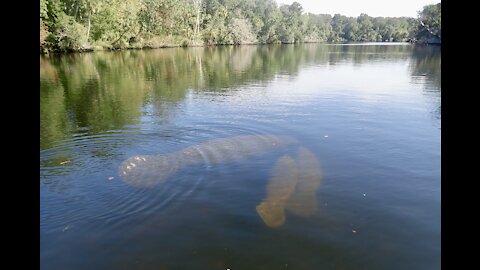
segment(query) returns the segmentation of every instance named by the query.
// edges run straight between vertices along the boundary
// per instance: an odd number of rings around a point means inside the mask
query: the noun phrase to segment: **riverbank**
[[[87,52],[100,51],[114,51],[125,50],[148,49],[170,48],[187,47],[206,47],[225,46],[254,45],[283,44],[321,43],[341,44],[341,42],[327,42],[320,40],[312,40],[300,42],[254,42],[222,43],[207,43],[200,41],[188,40],[185,38],[172,36],[174,37],[154,37],[147,40],[143,39],[135,40],[129,43],[125,42],[122,43],[110,44],[103,42],[97,42],[93,45],[72,46],[61,48],[52,45],[40,47],[40,54],[57,53]]]
[[[393,45],[404,44],[408,43],[414,45],[436,45],[440,46],[440,44],[431,44],[416,42],[404,41],[406,42],[391,42],[387,41],[381,42],[330,42],[314,41],[305,42],[289,43],[285,42],[271,43],[254,43],[232,44],[212,44],[208,45],[204,44],[195,44],[191,45],[179,44],[166,43],[154,44],[147,44],[143,46],[134,45],[130,46],[117,47],[113,46],[87,46],[83,48],[72,49],[64,50],[40,51],[41,55],[55,54],[78,53],[90,52],[109,51],[137,50],[161,49],[162,48],[178,48],[183,47],[187,48],[194,47],[206,47],[229,46],[261,45],[276,45],[303,44],[310,44],[314,43],[319,44],[342,45]]]

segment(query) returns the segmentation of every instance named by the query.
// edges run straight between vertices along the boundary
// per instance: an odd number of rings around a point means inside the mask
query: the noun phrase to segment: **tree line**
[[[57,51],[76,51],[100,49],[141,48],[153,48],[179,46],[196,46],[234,44],[258,44],[315,42],[332,43],[355,42],[401,42],[415,40],[424,41],[431,35],[441,35],[441,23],[440,18],[441,4],[425,6],[417,18],[405,17],[373,17],[363,14],[356,17],[349,17],[338,14],[333,15],[305,13],[301,5],[297,2],[287,5],[278,6],[274,0],[40,0],[40,52]]]

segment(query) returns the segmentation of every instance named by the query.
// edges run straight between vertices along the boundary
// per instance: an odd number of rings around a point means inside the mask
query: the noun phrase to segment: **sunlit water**
[[[436,47],[414,47],[410,45],[304,45],[185,48],[64,55],[40,59],[40,269],[376,269],[440,269],[440,49]],[[124,160],[137,155],[165,155],[205,145],[219,152],[207,142],[221,138],[250,138],[267,134],[287,136],[297,141],[293,145],[235,159],[235,151],[222,153],[222,161],[233,158],[234,162],[216,162],[208,155],[203,156],[201,162],[187,164],[152,186],[132,186],[119,175],[119,168]],[[270,222],[258,211],[262,202],[281,204],[284,217]],[[299,186],[307,163],[314,164],[311,175],[319,184]],[[303,208],[292,209],[284,198],[294,197]],[[297,190],[292,190],[291,178],[298,174]]]

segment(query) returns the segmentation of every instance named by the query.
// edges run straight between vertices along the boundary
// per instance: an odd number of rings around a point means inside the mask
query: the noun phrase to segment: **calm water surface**
[[[440,92],[440,49],[436,47],[415,47],[408,45],[330,45],[305,44],[301,45],[161,49],[144,51],[104,52],[40,58],[40,269],[379,269],[440,269]],[[119,175],[122,162],[135,155],[166,155],[187,149],[199,149],[199,162],[173,171],[167,178],[151,186],[132,186]],[[283,135],[297,142],[284,148],[277,148],[244,158],[225,148],[232,140],[210,145],[208,152],[204,143],[219,138],[243,138],[246,145],[260,134]],[[265,209],[268,214],[282,216],[274,227],[257,210],[262,201],[282,206]],[[150,175],[171,169],[160,164]],[[300,183],[309,179],[320,180],[314,185]],[[291,207],[294,196],[298,212]]]

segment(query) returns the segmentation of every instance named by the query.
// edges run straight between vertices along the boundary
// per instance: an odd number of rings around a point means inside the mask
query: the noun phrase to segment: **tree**
[[[358,41],[362,40],[362,38],[360,28],[360,24],[356,21],[358,20],[351,19],[353,20],[349,20],[344,29],[345,33],[344,38],[349,41]]]
[[[102,47],[111,49],[129,47],[135,48],[192,45],[240,44],[256,42],[261,43],[335,42],[362,41],[405,41],[415,36],[427,39],[431,36],[441,37],[440,4],[427,6],[420,12],[418,18],[373,18],[364,13],[357,17],[348,17],[338,14],[333,16],[326,14],[305,14],[302,5],[297,2],[287,5],[277,6],[276,0],[40,0],[40,42],[41,50],[82,50],[89,47]]]
[[[250,23],[244,18],[234,18],[230,24],[229,23],[228,31],[229,31],[228,35],[230,35],[229,40],[231,40],[233,44],[245,44],[252,43],[256,41],[256,37],[252,31],[252,27]]]
[[[378,37],[378,33],[374,30],[373,25],[374,27],[371,17],[370,17],[366,14],[361,14],[357,19],[357,20],[359,27],[359,34],[358,40],[363,41],[380,41]],[[381,40],[381,35],[380,38]]]
[[[264,21],[263,26],[260,31],[260,36],[259,38],[261,42],[270,43],[280,43],[280,36],[278,31],[282,18],[282,14],[276,4],[273,0],[266,0],[265,3],[266,7],[262,17]]]
[[[196,16],[194,34],[195,38],[197,37],[200,31],[200,18],[201,12],[202,0],[192,0],[195,10]]]
[[[420,24],[419,29],[419,37],[422,38],[425,34],[422,35],[423,30],[426,30],[430,34],[439,38],[441,38],[441,3],[437,3],[439,4],[429,5],[425,6],[422,11],[418,15],[418,20]]]
[[[46,23],[46,20],[48,20],[48,13],[47,0],[40,0],[40,47],[41,51],[44,50],[45,44],[46,46],[46,39],[50,34],[48,30],[48,27]]]
[[[334,42],[345,42],[346,40],[344,31],[348,21],[347,17],[336,13],[332,19],[332,28],[333,32],[331,37],[329,41]]]
[[[218,0],[210,0],[206,2],[206,12],[207,14],[205,22],[205,27],[203,33],[203,38],[205,43],[209,45],[218,44],[224,44],[229,42],[225,37],[228,31],[225,23],[227,19],[229,13],[225,6],[219,3]]]

